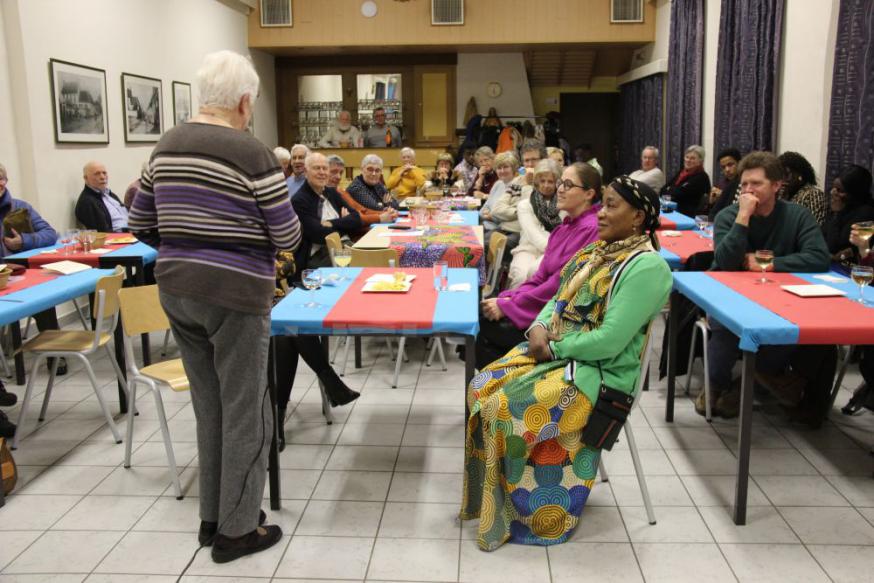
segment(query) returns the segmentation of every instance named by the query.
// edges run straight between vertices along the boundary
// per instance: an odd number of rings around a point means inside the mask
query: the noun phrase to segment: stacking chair
[[[333,232],[325,237],[326,245],[330,253],[331,259],[333,264],[333,254],[335,251],[339,251],[343,249],[342,241],[340,236],[337,232]]]
[[[656,524],[656,519],[642,467],[631,424],[627,420],[623,426],[641,492],[650,526]],[[652,322],[649,323],[641,353],[641,365],[637,389],[637,396],[632,406],[632,413],[637,407],[649,368],[651,354],[650,343],[652,332]],[[603,482],[610,481],[604,463],[604,453],[603,451],[599,461],[599,472]]]
[[[497,287],[502,271],[502,266],[507,240],[507,236],[497,231],[493,231],[489,239],[487,254],[488,272],[487,270],[486,281],[482,291],[482,297],[486,298],[498,291]]]
[[[707,323],[706,317],[700,317],[694,324],[692,332],[687,370],[686,384],[685,391],[688,396],[690,388],[697,336],[700,332],[702,345],[703,375],[702,388],[705,398],[705,417],[707,422],[712,422],[711,394],[709,380],[709,364],[707,352],[708,346],[709,327]]]
[[[177,499],[181,500],[183,496],[174,453],[160,389],[165,386],[174,391],[188,391],[190,387],[181,359],[174,359],[153,364],[139,369],[136,363],[133,346],[133,339],[142,334],[169,330],[170,325],[160,303],[157,285],[123,288],[118,293],[122,319],[125,355],[127,361],[128,385],[131,411],[135,410],[138,383],[150,389],[154,398],[169,466],[172,474]],[[130,469],[133,431],[136,415],[127,414],[127,441],[125,451],[124,467]]]
[[[94,389],[96,396],[116,443],[121,443],[122,440],[108,407],[100,391],[95,374],[87,357],[102,348],[106,351],[120,383],[127,385],[110,346],[114,331],[117,325],[119,312],[118,293],[122,286],[125,270],[119,266],[112,275],[101,278],[97,282],[95,291],[96,305],[96,323],[94,331],[45,330],[22,346],[22,351],[33,353],[34,357],[18,421],[19,429],[13,441],[12,448],[16,450],[32,395],[39,365],[42,359],[54,358],[39,418],[39,422],[44,420],[52,391],[60,358],[78,359],[82,362]],[[106,318],[110,318],[110,325],[106,325]]]
[[[357,249],[353,247],[350,266],[357,267],[388,267],[397,264],[397,252],[392,249],[369,250]],[[406,337],[400,336],[398,343],[395,370],[393,379],[392,388],[396,388],[402,361],[408,361],[405,349]],[[348,336],[344,345],[340,375],[344,377],[348,358],[348,352],[352,337]],[[386,337],[386,342],[389,349],[391,358],[395,358],[395,352],[390,338]]]
[[[444,198],[442,191],[429,191],[425,193],[426,199],[430,201],[440,201]]]

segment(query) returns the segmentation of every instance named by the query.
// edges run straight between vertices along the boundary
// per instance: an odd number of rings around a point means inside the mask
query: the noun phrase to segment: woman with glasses
[[[398,210],[398,203],[387,190],[383,182],[383,160],[375,154],[368,154],[362,159],[361,172],[349,185],[346,191],[354,200],[366,208],[371,210],[382,211],[391,208]]]
[[[524,340],[524,332],[558,289],[560,270],[570,258],[582,248],[598,239],[597,215],[601,193],[601,175],[586,163],[577,163],[566,168],[561,176],[555,197],[556,201],[556,211],[564,214],[549,234],[543,258],[535,273],[527,280],[515,289],[502,291],[497,298],[484,299],[481,304],[480,330],[476,345],[476,366],[481,369]],[[555,164],[554,161],[542,161],[548,164]]]
[[[578,251],[561,270],[558,290],[528,329],[526,341],[483,369],[469,384],[467,398],[470,414],[466,432],[462,519],[479,519],[478,544],[482,550],[493,551],[508,541],[520,544],[551,545],[565,542],[578,523],[596,477],[602,447],[610,448],[630,408],[640,371],[640,358],[649,323],[664,305],[672,285],[671,270],[656,251],[655,231],[659,223],[659,199],[651,187],[622,175],[607,187],[598,216],[599,240]],[[563,182],[559,197],[570,189]]]

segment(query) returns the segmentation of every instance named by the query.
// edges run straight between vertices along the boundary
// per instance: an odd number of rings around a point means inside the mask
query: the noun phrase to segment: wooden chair
[[[507,242],[507,236],[497,231],[493,231],[490,235],[487,252],[487,257],[488,269],[486,277],[486,283],[483,288],[482,297],[486,298],[498,291],[497,287],[502,268],[503,258]]]
[[[125,274],[124,268],[118,267],[112,275],[101,278],[97,282],[95,291],[96,305],[96,325],[94,331],[45,330],[22,346],[22,351],[33,353],[34,357],[18,421],[18,428],[12,444],[12,449],[16,449],[22,432],[26,415],[33,393],[34,384],[41,359],[54,358],[39,418],[39,422],[44,420],[52,391],[60,358],[79,359],[83,364],[94,390],[96,396],[116,443],[121,443],[122,439],[107,405],[101,393],[95,374],[87,357],[103,347],[106,351],[120,383],[126,386],[126,382],[109,344],[117,325],[119,312],[118,293],[122,286]],[[106,326],[106,318],[110,318],[110,324]]]
[[[430,201],[439,201],[443,200],[443,195],[442,191],[428,191],[425,195],[426,199]]]
[[[340,236],[337,232],[333,232],[325,237],[326,245],[329,251],[333,266],[336,267],[336,265],[333,260],[334,252],[339,251],[343,249],[342,241]]]
[[[187,391],[190,387],[181,358],[159,362],[139,369],[136,364],[133,346],[133,340],[142,334],[170,330],[170,324],[160,302],[157,285],[122,288],[118,293],[122,318],[124,345],[127,364],[128,379],[129,405],[131,411],[135,410],[137,391],[137,384],[142,384],[150,389],[154,398],[159,422],[177,499],[181,500],[183,496],[160,388],[164,385],[174,391]],[[124,467],[130,469],[134,423],[136,416],[129,414],[127,418],[127,441],[125,450]]]

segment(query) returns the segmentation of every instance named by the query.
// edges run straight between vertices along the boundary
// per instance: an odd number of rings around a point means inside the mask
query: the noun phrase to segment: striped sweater
[[[248,133],[222,126],[187,122],[165,133],[154,150],[131,209],[129,224],[131,231],[158,231],[161,240],[155,275],[162,291],[201,300],[207,303],[245,312],[263,314],[269,313],[275,286],[274,257],[276,250],[296,250],[301,240],[299,221],[290,204],[285,178],[271,151]]]

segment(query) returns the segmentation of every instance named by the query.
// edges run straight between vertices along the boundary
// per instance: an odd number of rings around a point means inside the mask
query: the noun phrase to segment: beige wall
[[[294,49],[313,47],[350,47],[370,50],[379,46],[432,45],[453,49],[459,45],[488,49],[497,44],[612,42],[652,42],[654,38],[654,8],[651,2],[645,2],[644,23],[611,25],[609,21],[610,2],[606,0],[552,0],[537,2],[526,0],[468,0],[465,4],[465,26],[431,26],[430,2],[423,0],[404,2],[388,1],[378,2],[379,13],[374,18],[364,18],[360,12],[361,0],[293,0],[293,28],[260,28],[260,10],[254,11],[249,20],[249,39],[251,47],[289,47]]]
[[[495,107],[499,115],[531,116],[534,112],[523,55],[518,53],[459,53],[456,72],[456,106],[457,127],[464,127],[464,116],[468,100],[473,96],[476,100],[478,112],[485,115],[491,107]],[[487,94],[487,84],[492,81],[500,83],[502,87],[502,94],[496,98],[490,98]]]
[[[540,86],[531,88],[531,96],[533,103],[534,111],[536,115],[544,115],[551,111],[560,111],[560,95],[563,93],[595,93],[618,92],[617,77],[593,77],[589,86],[560,85],[558,86]]]
[[[155,144],[126,144],[124,138],[120,74],[126,72],[162,79],[165,128],[172,127],[171,81],[193,82],[196,69],[206,53],[225,48],[247,53],[246,14],[218,0],[60,0],[2,0],[3,40],[0,58],[0,119],[5,133],[0,152],[10,168],[10,191],[33,204],[57,230],[74,225],[73,206],[82,187],[81,168],[88,159],[102,160],[108,166],[111,188],[120,195],[139,172],[142,162],[148,158]],[[105,69],[110,144],[79,145],[55,144],[48,62],[52,58]],[[264,84],[255,112],[256,135],[272,147],[276,140],[275,90],[273,56],[255,51],[252,56]],[[193,87],[195,106],[198,98]]]

